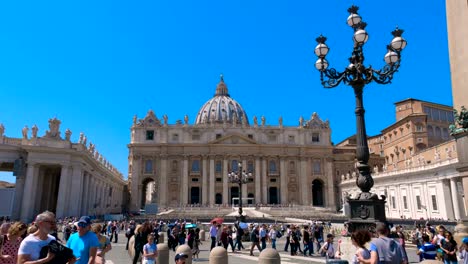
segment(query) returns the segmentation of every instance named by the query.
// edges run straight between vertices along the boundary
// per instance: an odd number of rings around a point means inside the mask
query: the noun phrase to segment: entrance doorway
[[[41,190],[39,193],[39,206],[35,208],[37,208],[36,212],[43,212],[47,210],[56,213],[57,202],[58,198],[60,180],[61,176],[61,167],[43,167],[43,173],[39,175],[41,175],[39,183],[39,190]]]
[[[199,204],[200,202],[200,188],[198,187],[191,187],[191,189],[190,194],[191,192],[190,199],[190,203],[193,204]]]
[[[318,206],[323,207],[324,205],[324,199],[323,182],[320,180],[317,179],[312,182],[312,200],[313,198],[312,205],[314,206]]]
[[[228,201],[234,205],[238,205],[239,203],[239,199],[232,200],[234,199],[232,198],[239,198],[239,187],[231,187],[230,190],[230,200]]]
[[[271,204],[278,204],[279,202],[278,196],[279,198],[278,192],[278,188],[276,187],[271,187],[269,188],[268,197],[268,203]]]
[[[157,201],[156,192],[157,188],[156,183],[153,179],[149,178],[148,178],[143,181],[142,188],[141,200],[140,209],[145,209],[146,204],[156,203]]]

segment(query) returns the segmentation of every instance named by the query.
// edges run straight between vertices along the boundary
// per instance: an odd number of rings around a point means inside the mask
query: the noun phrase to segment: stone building
[[[47,210],[54,212],[58,218],[69,216],[78,216],[87,214],[100,215],[111,213],[121,213],[125,204],[124,193],[126,183],[122,174],[115,169],[102,155],[98,153],[92,143],[87,144],[85,135],[81,134],[78,142],[71,142],[71,131],[67,129],[63,139],[61,135],[60,128],[61,121],[55,118],[49,120],[49,129],[42,138],[38,136],[38,128],[35,124],[31,129],[31,137],[27,125],[22,130],[22,138],[13,138],[4,136],[5,129],[4,125],[0,123],[0,171],[12,171],[16,179],[12,218],[28,222],[32,221],[37,213]]]
[[[407,99],[395,103],[396,109],[396,122],[383,129],[381,134],[368,138],[368,144],[371,155],[377,162],[372,163],[374,183],[373,192],[387,197],[386,212],[387,217],[394,218],[404,217],[416,219],[425,218],[460,219],[467,213],[462,198],[463,188],[461,175],[456,169],[459,164],[456,142],[450,137],[448,127],[454,122],[453,115],[453,109],[449,106],[413,99]],[[340,186],[343,196],[349,194],[353,196],[359,192],[354,182],[343,174]],[[380,162],[377,160],[380,155]]]
[[[344,171],[353,169],[354,149],[346,147],[341,148],[332,146],[330,139],[331,130],[328,121],[324,121],[314,112],[308,120],[300,117],[298,126],[290,127],[284,126],[281,116],[275,126],[269,125],[263,116],[258,118],[254,115],[252,124],[242,106],[229,95],[227,87],[222,76],[214,96],[203,105],[197,115],[194,124],[190,124],[188,116],[174,124],[168,124],[168,118],[165,114],[159,119],[151,109],[143,119],[134,118],[131,128],[131,141],[129,145],[129,187],[131,194],[131,210],[143,208],[149,199],[147,193],[152,192],[154,202],[160,207],[173,206],[184,206],[188,204],[200,204],[205,206],[226,205],[232,204],[239,195],[239,186],[228,181],[228,173],[239,169],[240,164],[245,171],[253,174],[252,183],[242,185],[243,202],[258,204],[292,204],[324,207],[336,211],[340,206],[337,182],[340,174],[335,174],[335,170]],[[147,187],[154,181],[154,189]]]

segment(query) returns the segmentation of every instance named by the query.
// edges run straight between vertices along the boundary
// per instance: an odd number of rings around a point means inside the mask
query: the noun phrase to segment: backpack
[[[386,237],[382,237],[377,239],[372,242],[376,247],[379,258],[379,262],[382,263],[395,264],[399,264],[403,261],[403,257],[401,249],[399,244],[394,240],[390,238]]]
[[[276,237],[279,238],[283,237],[282,236],[282,233],[278,230],[276,233]]]

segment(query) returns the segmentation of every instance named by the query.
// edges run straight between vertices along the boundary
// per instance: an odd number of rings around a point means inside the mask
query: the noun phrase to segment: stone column
[[[328,158],[324,160],[326,165],[323,173],[326,175],[328,187],[327,191],[328,193],[328,198],[325,204],[325,206],[333,210],[334,211],[336,210],[335,197],[334,185],[333,174],[333,164],[331,159]]]
[[[461,219],[459,202],[458,198],[458,194],[456,182],[456,178],[451,178],[450,181],[451,193],[453,204],[454,215],[457,220],[459,220]]]
[[[182,192],[181,198],[181,202],[182,206],[184,206],[188,204],[188,181],[189,175],[188,173],[189,169],[188,160],[188,156],[185,156],[183,162],[183,170],[182,175],[181,194]]]
[[[267,169],[267,159],[264,157],[261,162],[262,164],[261,176],[262,190],[262,203],[267,204],[268,202],[268,188]]]
[[[229,186],[227,174],[228,174],[228,161],[225,156],[223,163],[223,168],[221,177],[222,179],[223,186],[222,190],[223,190],[222,194],[222,198],[223,204],[230,204],[229,198],[228,195],[228,186]]]
[[[309,194],[309,176],[307,173],[307,161],[306,159],[301,157],[299,160],[299,171],[300,187],[302,199],[302,204],[305,205],[311,205],[311,203],[309,199],[308,200]]]
[[[12,210],[12,219],[15,220],[19,220],[21,216],[21,211],[18,209],[21,208],[24,191],[25,185],[25,170],[22,171],[24,171],[21,175],[17,175],[16,177],[15,188],[14,201],[13,206],[14,210]],[[1,136],[0,139],[1,141]]]
[[[82,198],[83,194],[83,174],[82,167],[79,165],[75,164],[74,166],[73,164],[73,172],[72,185],[73,187],[71,191],[71,196],[72,198],[68,201],[73,201],[72,203],[68,203],[70,207],[74,209],[71,212],[72,216],[73,215],[79,216],[81,209],[83,206]]]
[[[167,206],[167,179],[169,176],[167,172],[168,157],[164,155],[165,156],[161,156],[160,163],[161,161],[159,180],[160,181],[159,188],[160,195],[159,196],[159,207],[163,207]]]
[[[242,196],[244,196],[240,198],[244,198],[248,197],[248,193],[247,184],[243,184],[242,187]],[[247,164],[246,160],[242,160],[242,165],[243,171],[246,171],[247,173]],[[243,203],[243,206],[244,204],[248,206],[248,201],[247,203]]]
[[[207,204],[208,202],[208,195],[207,197],[208,189],[208,184],[207,180],[208,176],[207,165],[207,157],[205,156],[203,157],[202,158],[202,190],[201,203],[203,206]]]
[[[21,210],[21,221],[28,223],[32,221],[34,216],[33,216],[36,200],[36,195],[38,187],[37,184],[37,180],[39,167],[36,163],[28,162],[26,174],[25,184],[22,203]]]
[[[255,169],[254,173],[255,183],[255,203],[262,203],[262,198],[261,193],[262,195],[261,188],[261,171],[260,166],[261,166],[259,157],[258,159],[257,157],[255,160]]]
[[[89,174],[86,172],[84,172],[83,179],[83,186],[82,201],[82,205],[80,215],[88,215],[89,201]]]
[[[135,211],[139,211],[140,207],[140,203],[138,199],[138,187],[140,183],[140,179],[139,179],[141,168],[140,169],[141,163],[141,157],[136,155],[133,156],[132,165],[132,176],[130,189],[131,191],[131,199],[130,210]]]
[[[59,185],[59,190],[57,199],[56,216],[58,218],[63,218],[70,215],[68,211],[71,207],[67,204],[69,200],[74,201],[75,197],[70,197],[70,190],[74,188],[76,187],[74,185],[71,189],[71,182],[72,178],[70,172],[70,168],[69,164],[63,164],[61,168],[60,180]],[[75,203],[73,206],[75,207]]]
[[[209,205],[214,205],[215,203],[215,163],[213,157],[210,157],[210,162],[209,160],[210,166],[210,168],[209,191],[210,189],[209,194],[208,201],[209,199]]]
[[[283,204],[287,204],[289,203],[288,198],[288,186],[287,188],[288,183],[286,165],[286,163],[284,158],[281,158],[280,161],[280,195],[281,199],[280,203]]]

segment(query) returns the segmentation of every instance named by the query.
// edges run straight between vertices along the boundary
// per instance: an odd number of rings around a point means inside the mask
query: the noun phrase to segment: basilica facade
[[[151,109],[143,119],[134,118],[131,128],[131,141],[129,145],[129,187],[131,199],[130,210],[137,210],[149,203],[154,203],[161,207],[185,206],[189,204],[207,206],[232,205],[242,192],[242,200],[249,204],[305,205],[323,207],[335,211],[341,207],[338,187],[337,183],[342,172],[354,170],[355,149],[347,147],[334,147],[331,142],[331,129],[328,121],[324,121],[314,112],[309,119],[299,118],[298,126],[284,126],[281,116],[276,126],[268,125],[264,117],[253,117],[251,121],[242,106],[229,95],[227,86],[221,76],[214,97],[208,100],[200,109],[193,124],[189,122],[188,116],[174,124],[168,124],[166,115],[158,118]],[[247,173],[252,173],[251,182],[243,185],[241,191],[238,184],[230,182],[228,176],[229,172],[237,172],[241,169]]]

